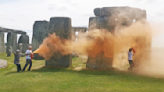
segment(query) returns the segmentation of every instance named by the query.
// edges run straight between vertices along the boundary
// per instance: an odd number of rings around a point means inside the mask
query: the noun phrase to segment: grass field
[[[6,57],[5,54],[0,54],[0,59],[4,59],[8,61],[8,67],[3,69],[0,69],[0,92],[164,92],[164,78],[154,78],[143,76],[138,75],[128,72],[109,71],[105,71],[87,70],[76,71],[72,68],[57,68],[59,69],[43,67],[45,62],[42,60],[33,61],[32,71],[28,71],[17,73],[16,71],[16,67],[13,63],[13,56],[11,57]],[[73,67],[85,67],[85,61],[87,60],[80,58],[73,58]],[[25,57],[21,58],[21,64],[23,68],[25,61]]]

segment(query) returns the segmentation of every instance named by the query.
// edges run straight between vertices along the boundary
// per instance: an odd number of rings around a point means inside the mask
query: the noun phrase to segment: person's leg
[[[132,70],[132,60],[129,60],[129,62],[130,68],[129,66],[128,70]]]
[[[19,63],[19,71],[21,71],[21,65]]]
[[[20,65],[16,64],[17,68],[17,72],[19,72],[19,66]]]
[[[32,66],[32,60],[29,60],[30,65],[28,71],[30,71]]]
[[[27,66],[29,61],[27,60],[29,59],[26,59],[26,63],[22,71],[26,71],[25,70]]]
[[[134,62],[132,60],[131,62],[131,70],[132,70],[134,66]]]
[[[129,60],[129,64],[130,64],[129,70],[132,70],[134,66],[134,64],[132,60]]]

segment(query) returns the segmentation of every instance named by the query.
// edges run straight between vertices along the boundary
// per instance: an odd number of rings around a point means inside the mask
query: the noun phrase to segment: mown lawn
[[[125,72],[111,71],[104,71],[88,70],[76,71],[71,68],[59,68],[57,69],[53,68],[43,67],[45,62],[43,61],[45,60],[34,60],[33,63],[32,71],[28,72],[27,71],[18,73],[16,71],[16,67],[13,63],[13,56],[11,57],[6,57],[5,54],[0,54],[0,58],[3,59],[8,60],[8,67],[4,69],[0,69],[0,92],[164,92],[164,78],[153,78],[144,76],[136,75],[132,73]],[[77,58],[73,58],[73,67],[85,67],[85,59]],[[25,62],[24,56],[21,60],[22,67],[23,67]]]

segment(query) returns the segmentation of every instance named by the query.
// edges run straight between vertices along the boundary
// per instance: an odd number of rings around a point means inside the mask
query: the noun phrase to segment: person
[[[128,59],[130,66],[128,69],[128,70],[132,70],[134,66],[134,63],[132,57],[134,55],[135,51],[133,48],[130,48],[128,54]],[[132,52],[133,50],[133,54]]]
[[[14,52],[14,63],[17,67],[17,72],[21,71],[21,66],[19,62],[20,60],[19,61],[20,57],[24,57],[25,56],[21,54],[19,50],[16,50],[16,52]]]
[[[28,70],[29,72],[31,70],[32,64],[32,60],[33,56],[32,51],[32,46],[29,46],[29,47],[28,51],[27,49],[25,53],[26,57],[26,63],[22,71],[26,71],[25,70],[28,64],[30,64]]]

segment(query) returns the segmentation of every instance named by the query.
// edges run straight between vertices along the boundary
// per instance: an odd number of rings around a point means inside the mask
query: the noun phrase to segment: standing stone
[[[95,69],[111,69],[112,67],[112,65],[113,57],[105,57],[104,52],[101,53],[100,53],[95,57],[88,57],[87,64],[86,63],[86,68]],[[111,32],[115,29],[114,28],[111,22],[109,25],[108,21],[111,20],[104,17],[91,17],[89,20],[89,31],[91,31],[95,29],[106,29]],[[100,42],[103,43],[105,43],[105,41]],[[114,52],[113,53],[114,55]]]
[[[0,53],[5,53],[5,48],[4,37],[4,33],[2,32],[0,32]]]
[[[39,47],[43,41],[48,35],[48,22],[46,21],[35,21],[35,22],[33,26],[33,32],[32,43],[33,51],[34,51],[39,48]],[[34,59],[44,59],[36,53],[34,55]]]
[[[7,53],[7,57],[10,57],[12,53],[12,46],[9,46],[8,52]]]
[[[35,21],[35,22],[33,26],[33,32],[32,43],[33,51],[39,48],[40,44],[44,41],[42,40],[45,39],[48,35],[48,28],[47,28],[48,26],[48,22],[46,21]]]
[[[22,43],[18,43],[18,49],[19,49],[22,54],[23,52],[23,48]]]
[[[67,17],[52,17],[54,18],[50,18],[49,29],[49,33],[51,34],[55,32],[57,36],[58,36],[62,39],[71,39],[71,34],[72,34],[71,32],[72,28],[71,23],[71,19]],[[59,51],[58,53],[54,53],[54,57],[53,55],[50,60],[48,60],[45,62],[46,66],[61,67],[67,67],[71,66],[72,62],[72,54],[66,55],[61,55]]]
[[[6,52],[8,53],[11,45],[12,51],[13,52],[15,52],[17,48],[17,34],[13,33],[8,33],[7,36],[7,47]]]
[[[24,52],[28,49],[29,41],[29,36],[24,34],[23,34],[19,37],[18,44],[18,48],[22,53],[26,53]]]

